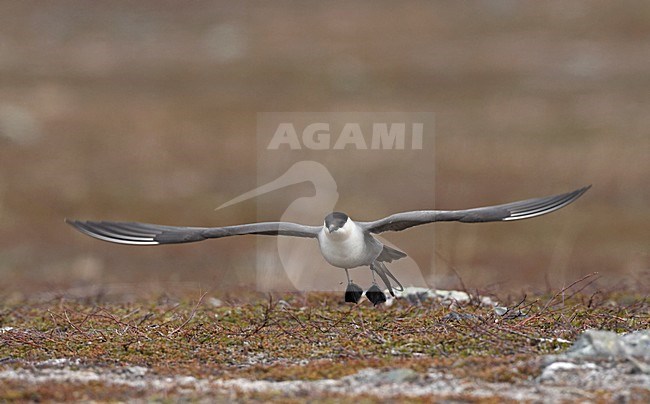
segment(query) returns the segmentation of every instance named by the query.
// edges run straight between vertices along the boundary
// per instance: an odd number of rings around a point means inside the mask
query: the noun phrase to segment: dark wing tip
[[[134,245],[156,245],[161,243],[155,240],[156,232],[144,231],[148,229],[142,228],[135,228],[133,223],[105,222],[71,220],[66,218],[65,222],[80,232],[94,238],[104,241],[121,244]]]
[[[518,202],[503,206],[509,211],[509,215],[501,220],[508,221],[526,219],[547,214],[564,207],[570,204],[576,200],[592,187],[591,184],[570,192],[549,197],[539,198]]]

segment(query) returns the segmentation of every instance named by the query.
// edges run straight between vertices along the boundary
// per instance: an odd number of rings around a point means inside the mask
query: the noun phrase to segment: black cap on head
[[[348,217],[345,213],[339,212],[333,212],[325,217],[325,226],[331,231],[338,229],[344,226],[348,219]]]

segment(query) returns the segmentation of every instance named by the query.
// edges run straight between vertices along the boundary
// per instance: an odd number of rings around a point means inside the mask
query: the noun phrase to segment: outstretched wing
[[[559,209],[573,202],[589,189],[591,185],[570,192],[552,196],[531,199],[499,205],[462,210],[446,211],[427,210],[398,213],[372,222],[356,222],[370,233],[381,233],[387,231],[400,231],[411,227],[438,221],[457,221],[469,223],[518,220],[530,218],[546,214]]]
[[[320,227],[314,226],[308,226],[286,222],[269,222],[211,228],[166,226],[133,222],[88,221],[66,220],[66,222],[81,232],[92,237],[109,242],[133,245],[151,245],[196,242],[211,238],[218,238],[241,235],[276,235],[313,238],[317,237]]]

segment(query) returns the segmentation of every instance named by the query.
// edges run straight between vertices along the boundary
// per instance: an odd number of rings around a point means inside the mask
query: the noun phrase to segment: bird
[[[419,210],[396,213],[374,221],[355,221],[343,212],[333,212],[326,215],[321,226],[306,225],[290,222],[263,222],[217,227],[185,227],[133,222],[64,220],[70,225],[82,233],[100,240],[121,244],[143,246],[188,243],[233,236],[251,235],[285,236],[316,239],[322,256],[330,265],[345,270],[347,281],[345,302],[359,303],[364,290],[350,279],[349,270],[360,267],[369,267],[373,278],[372,285],[366,292],[366,297],[375,305],[385,302],[386,296],[377,285],[375,274],[379,276],[391,295],[395,296],[394,291],[404,291],[403,286],[385,265],[408,255],[404,252],[384,244],[374,236],[385,232],[402,231],[416,226],[437,222],[450,222],[475,223],[523,220],[551,213],[572,203],[590,189],[589,185],[570,192],[497,205],[458,210]]]

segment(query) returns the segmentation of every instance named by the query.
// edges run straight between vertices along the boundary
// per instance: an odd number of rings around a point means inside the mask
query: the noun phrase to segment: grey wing
[[[67,220],[66,222],[82,233],[101,240],[116,243],[134,245],[152,245],[194,242],[212,238],[218,238],[241,235],[276,235],[313,238],[317,237],[320,227],[310,226],[287,222],[269,222],[211,228],[167,226],[134,222],[88,221]]]
[[[530,218],[546,214],[559,209],[573,202],[588,190],[591,185],[570,192],[552,196],[531,199],[499,205],[462,210],[445,211],[427,210],[398,213],[376,221],[357,223],[370,233],[381,233],[387,231],[400,231],[411,227],[438,221],[456,221],[470,223],[519,220]]]

